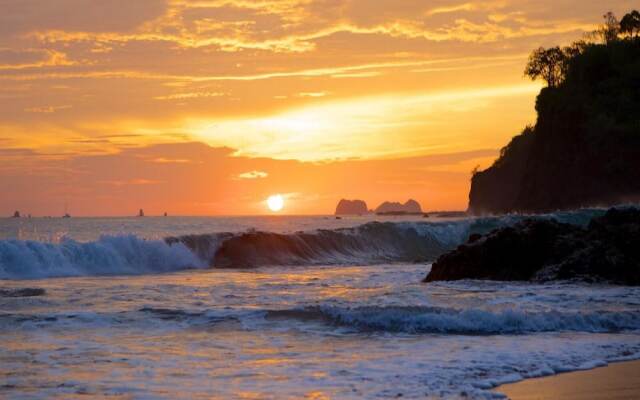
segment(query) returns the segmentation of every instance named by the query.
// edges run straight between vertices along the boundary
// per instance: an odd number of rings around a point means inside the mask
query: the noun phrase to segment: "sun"
[[[276,212],[281,211],[284,205],[284,200],[282,195],[278,194],[276,194],[268,197],[267,202],[268,207],[271,211]]]

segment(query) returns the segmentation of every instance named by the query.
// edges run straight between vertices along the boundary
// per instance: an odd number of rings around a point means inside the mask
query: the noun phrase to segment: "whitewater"
[[[526,215],[481,218],[355,217],[218,217],[23,219],[0,219],[0,398],[73,398],[82,396],[153,399],[194,398],[263,398],[270,399],[331,398],[500,398],[499,384],[640,358],[640,288],[571,282],[537,284],[476,281],[421,283],[435,257],[465,241],[469,235],[516,223]],[[592,209],[537,216],[582,225],[605,211]]]

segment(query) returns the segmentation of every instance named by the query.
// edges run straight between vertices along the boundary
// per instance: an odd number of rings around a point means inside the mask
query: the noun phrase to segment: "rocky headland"
[[[595,206],[607,206],[640,201],[640,36],[616,36],[616,31],[603,43],[577,42],[565,48],[538,49],[532,55],[525,73],[533,78],[542,77],[549,84],[539,94],[536,101],[537,120],[535,125],[527,128],[502,149],[499,157],[490,168],[473,173],[469,198],[469,211],[474,214],[497,214],[513,212],[535,213]]]

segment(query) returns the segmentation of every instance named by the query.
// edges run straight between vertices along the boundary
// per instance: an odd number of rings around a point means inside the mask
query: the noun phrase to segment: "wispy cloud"
[[[245,172],[238,175],[237,176],[238,179],[248,179],[250,180],[255,179],[259,179],[268,177],[268,173],[267,172],[254,170],[254,171]]]
[[[42,113],[47,114],[54,113],[60,110],[69,109],[73,107],[70,105],[62,105],[60,106],[47,106],[33,107],[25,108],[24,110],[25,112],[34,113]]]
[[[139,186],[154,185],[162,183],[164,181],[148,179],[140,178],[135,179],[121,180],[108,180],[100,181],[100,183],[116,186]]]
[[[219,92],[191,92],[187,93],[176,93],[168,95],[160,96],[155,96],[154,99],[157,100],[181,100],[194,99],[205,98],[218,97],[225,96],[225,93]]]

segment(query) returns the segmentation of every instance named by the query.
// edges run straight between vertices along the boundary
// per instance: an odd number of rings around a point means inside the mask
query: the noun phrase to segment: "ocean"
[[[640,358],[640,288],[570,282],[537,284],[476,281],[421,283],[435,257],[465,241],[469,235],[512,224],[526,217],[514,215],[488,218],[346,217],[341,219],[325,216],[85,218],[0,219],[0,398],[77,398],[106,397],[130,399],[223,398],[253,399],[480,398],[501,397],[491,389],[503,383]],[[605,211],[592,209],[537,216],[582,225]],[[45,290],[37,296],[18,296],[25,287]]]

